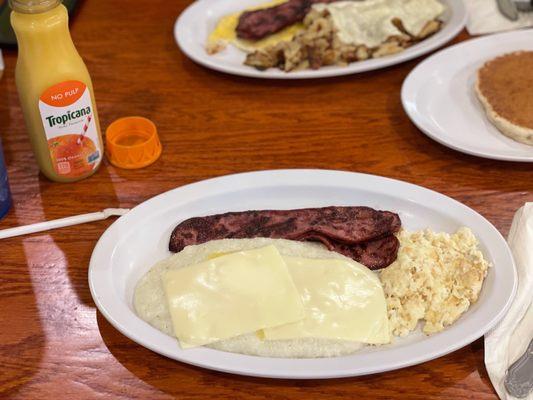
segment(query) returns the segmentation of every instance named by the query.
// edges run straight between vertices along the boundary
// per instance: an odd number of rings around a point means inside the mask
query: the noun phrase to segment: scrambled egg
[[[380,275],[387,302],[391,333],[398,336],[404,336],[415,329],[419,320],[424,320],[423,333],[430,334],[439,332],[459,318],[477,299],[489,266],[477,246],[478,242],[470,229],[463,227],[454,234],[437,233],[427,230],[412,233],[405,231],[400,231],[399,238],[401,244],[397,260],[388,267],[381,271]]]
[[[215,28],[208,37],[206,49],[209,54],[214,54],[223,50],[228,44],[232,44],[238,48],[246,52],[250,52],[272,46],[284,41],[290,41],[297,33],[303,29],[303,24],[299,23],[293,24],[278,32],[267,36],[265,38],[255,41],[240,39],[237,36],[236,30],[242,11],[222,17],[217,24]],[[286,0],[274,0],[255,7],[244,10],[247,11],[272,7],[286,2]]]

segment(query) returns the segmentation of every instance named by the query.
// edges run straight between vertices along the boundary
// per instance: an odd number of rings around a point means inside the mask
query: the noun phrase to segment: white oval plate
[[[480,337],[498,322],[509,306],[516,288],[516,272],[510,251],[503,237],[487,220],[471,209],[448,197],[421,187],[399,181],[376,176],[347,172],[323,170],[275,170],[231,175],[199,182],[175,189],[155,197],[137,206],[110,226],[97,243],[91,258],[89,272],[89,283],[92,296],[98,308],[111,324],[130,339],[147,348],[173,359],[210,369],[245,375],[278,378],[296,378],[303,379],[344,377],[376,373],[400,368],[430,360],[458,349]],[[375,208],[399,212],[404,227],[411,230],[429,227],[436,231],[454,232],[461,226],[469,226],[479,239],[482,251],[494,266],[489,272],[477,303],[454,324],[443,332],[429,337],[416,333],[383,347],[369,347],[350,356],[316,359],[286,359],[249,356],[224,352],[206,348],[181,350],[176,339],[157,330],[136,316],[132,304],[134,288],[137,282],[155,262],[169,256],[168,245],[170,234],[176,224],[190,217],[232,211],[255,209],[287,209],[328,205],[367,205]]]
[[[404,109],[414,124],[428,136],[443,145],[468,154],[500,160],[533,162],[533,147],[515,141],[503,135],[487,118],[474,90],[477,70],[488,60],[503,54],[518,50],[533,50],[533,29],[487,36],[467,41],[450,47],[439,52],[428,58],[411,71],[403,83],[401,96]]]
[[[265,2],[265,0],[197,0],[184,11],[177,20],[174,27],[174,34],[176,41],[183,53],[196,62],[206,67],[222,72],[249,77],[262,78],[289,79],[319,78],[346,75],[383,68],[413,59],[438,48],[454,38],[463,28],[466,22],[466,11],[462,0],[440,0],[447,6],[447,10],[443,17],[445,23],[442,29],[431,37],[395,55],[352,63],[344,67],[334,66],[324,67],[317,70],[304,70],[287,73],[273,68],[263,71],[244,65],[245,53],[233,46],[229,46],[223,51],[214,55],[209,55],[205,50],[205,45],[209,34],[214,28],[221,17]]]

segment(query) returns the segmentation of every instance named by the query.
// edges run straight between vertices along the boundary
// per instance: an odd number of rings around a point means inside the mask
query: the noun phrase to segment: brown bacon
[[[378,211],[368,207],[332,207],[289,210],[270,210],[235,212],[188,219],[179,224],[172,233],[169,245],[170,251],[177,252],[189,245],[204,243],[211,240],[230,238],[253,238],[257,237],[278,238],[303,241],[321,241],[329,250],[336,251],[358,261],[372,269],[386,267],[396,259],[399,243],[395,235],[402,225],[398,214],[386,211]]]
[[[236,30],[238,38],[252,40],[258,40],[272,34],[280,31],[286,27],[303,20],[313,4],[318,3],[329,3],[338,0],[290,0],[279,5],[269,8],[244,12],[240,15]]]

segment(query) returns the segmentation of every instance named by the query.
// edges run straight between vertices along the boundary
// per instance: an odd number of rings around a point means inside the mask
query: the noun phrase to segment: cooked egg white
[[[365,45],[369,48],[377,47],[391,37],[403,34],[392,22],[395,18],[400,19],[405,30],[414,37],[418,36],[427,23],[439,17],[444,12],[444,7],[438,0],[365,0],[363,1],[341,1],[328,4],[314,4],[314,8],[319,11],[327,10],[331,15],[340,40],[347,44]]]
[[[303,29],[303,24],[299,23],[289,26],[279,32],[275,33],[257,41],[244,40],[237,37],[236,30],[240,15],[245,11],[268,8],[284,3],[287,0],[274,0],[256,7],[250,8],[243,11],[222,17],[215,28],[208,37],[207,46],[208,53],[213,54],[218,52],[225,48],[229,43],[246,52],[250,52],[272,46],[284,41],[290,41],[297,33]]]

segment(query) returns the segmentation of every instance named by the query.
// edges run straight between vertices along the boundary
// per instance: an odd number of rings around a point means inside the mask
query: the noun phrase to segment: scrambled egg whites
[[[243,12],[248,11],[272,7],[286,2],[286,0],[274,0],[256,7],[250,8],[243,11],[222,17],[215,28],[211,33],[208,38],[206,50],[210,54],[214,54],[224,49],[228,44],[232,44],[238,48],[246,52],[251,52],[275,45],[284,41],[290,41],[297,33],[303,29],[303,23],[294,24],[276,33],[257,41],[244,40],[237,37],[236,30],[240,16]]]
[[[400,231],[399,238],[401,244],[397,260],[388,267],[381,271],[380,276],[387,302],[391,333],[398,336],[404,336],[415,329],[419,320],[424,320],[423,333],[430,334],[439,332],[459,318],[478,299],[489,265],[478,248],[478,241],[470,229],[463,227],[454,234],[438,233],[427,230],[412,233],[405,231]]]

